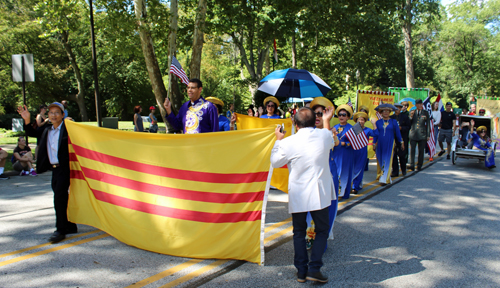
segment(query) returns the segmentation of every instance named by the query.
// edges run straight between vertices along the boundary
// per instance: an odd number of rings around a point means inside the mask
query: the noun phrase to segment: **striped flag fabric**
[[[382,119],[383,118],[379,112],[377,110],[376,113],[375,113],[378,120]],[[384,103],[382,102],[384,101],[381,101],[380,100],[379,105]]]
[[[430,96],[428,96],[423,102],[424,109],[427,110],[430,116],[430,136],[428,142],[427,140],[428,152],[431,157],[436,154],[436,142],[434,136],[434,129],[432,111],[432,105],[430,100]],[[444,111],[444,109],[440,95],[439,93],[438,96],[435,101],[439,103],[439,109],[440,111]]]
[[[352,128],[347,131],[345,135],[349,140],[354,150],[358,150],[363,148],[367,146],[369,142],[367,137],[359,123],[356,123]]]
[[[273,49],[273,61],[275,64],[278,63],[278,59],[277,48],[276,41],[274,38]]]
[[[68,210],[68,219],[73,222],[93,226],[106,232],[126,244],[154,252],[183,257],[210,259],[236,259],[264,264],[264,235],[265,211],[270,179],[270,156],[275,140],[273,127],[248,130],[240,130],[229,133],[220,132],[188,135],[180,134],[175,135],[135,133],[95,127],[66,120],[69,139],[71,177]]]
[[[176,58],[175,56],[172,56],[172,62],[170,68],[170,73],[172,73],[181,79],[181,82],[187,85],[189,84],[189,79],[182,67],[180,63]]]
[[[351,107],[352,108],[353,108],[352,101],[351,103],[351,99],[349,96],[349,99],[347,103],[347,105]]]
[[[284,124],[285,130],[286,131],[285,138],[293,134],[292,127],[292,122],[290,118],[284,119],[269,119],[259,118],[241,114],[236,113],[237,117],[236,124],[239,130],[254,129],[268,127],[276,127],[276,125],[280,125]],[[288,194],[288,181],[289,171],[286,165],[279,168],[273,168],[272,172],[271,185],[276,188]]]

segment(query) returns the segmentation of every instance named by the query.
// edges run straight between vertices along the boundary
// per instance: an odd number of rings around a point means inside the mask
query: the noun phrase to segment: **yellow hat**
[[[211,97],[207,97],[206,100],[216,105],[222,105],[220,106],[224,107],[224,102],[218,98],[210,96]]]
[[[368,121],[368,115],[364,112],[358,112],[354,114],[353,119],[354,122],[357,122],[357,119],[360,117],[362,117],[366,120],[364,121]]]
[[[369,111],[369,108],[365,105],[360,105],[362,106],[358,107],[358,111],[365,110],[365,111]]]
[[[346,110],[349,114],[349,118],[353,115],[353,111],[351,107],[350,106],[346,104],[341,104],[343,105],[339,105],[335,112],[336,115],[338,116],[339,111],[342,110]]]
[[[270,97],[266,97],[263,102],[264,105],[266,105],[266,103],[270,101],[276,104],[277,106],[277,108],[280,104],[280,103],[277,98],[273,96],[268,96]]]
[[[476,131],[476,132],[480,132],[484,130],[485,131],[487,131],[487,128],[485,126],[481,126],[477,128]]]
[[[325,108],[334,107],[333,103],[328,99],[324,97],[315,97],[312,102],[311,101],[310,106],[313,110],[315,107],[316,106],[322,106]]]

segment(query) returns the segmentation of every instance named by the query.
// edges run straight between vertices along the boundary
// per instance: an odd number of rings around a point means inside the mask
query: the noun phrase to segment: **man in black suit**
[[[417,147],[418,144],[418,158],[417,169],[419,172],[422,168],[424,156],[424,149],[430,136],[430,117],[428,112],[423,109],[423,101],[420,99],[416,99],[415,104],[417,109],[410,112],[410,129],[409,136],[411,149],[410,154],[410,164],[408,169],[413,170],[415,169],[415,155]]]
[[[48,106],[48,117],[52,125],[45,125],[35,130],[30,123],[30,114],[26,106],[18,108],[18,112],[24,120],[24,128],[28,136],[35,137],[41,137],[38,153],[37,166],[37,173],[42,173],[52,169],[52,187],[54,194],[54,205],[56,217],[56,230],[48,240],[52,243],[57,243],[65,239],[66,234],[77,233],[77,225],[68,221],[67,217],[68,193],[70,182],[69,152],[68,147],[68,134],[63,121],[64,113],[64,107],[61,103],[55,102]]]
[[[405,114],[401,113],[403,105],[399,103],[394,104],[397,109],[391,118],[397,120],[402,138],[404,146],[404,150],[403,151],[399,145],[395,145],[394,152],[392,167],[392,172],[391,177],[397,177],[399,174],[399,166],[401,167],[402,175],[405,176],[406,174],[406,163],[408,147],[408,135],[410,128],[410,121],[409,117]]]

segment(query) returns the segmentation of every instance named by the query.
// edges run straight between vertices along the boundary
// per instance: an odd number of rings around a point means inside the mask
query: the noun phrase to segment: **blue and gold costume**
[[[219,131],[230,131],[230,122],[228,118],[227,118],[222,114],[220,114],[219,117]]]
[[[367,157],[368,153],[368,148],[367,146],[363,148],[358,150],[353,150],[353,160],[354,164],[353,171],[353,182],[352,189],[359,191],[363,188],[362,182],[364,174],[365,168],[369,160]],[[371,137],[375,138],[377,131],[366,127],[363,130],[365,134],[368,138]]]
[[[489,142],[482,139],[476,134],[478,133],[471,133],[470,136],[471,137],[474,148],[477,149],[482,150],[486,152],[485,163],[485,167],[489,168],[493,168],[497,165],[495,165],[495,159],[494,161],[495,156],[492,145]]]
[[[387,120],[381,119],[376,122],[376,126],[377,130],[376,136],[374,136],[373,143],[377,143],[376,154],[378,164],[378,168],[377,179],[380,183],[387,184],[392,183],[391,176],[395,136],[400,144],[402,140],[398,122],[394,119],[391,118]]]
[[[353,149],[350,144],[348,138],[344,136],[347,131],[352,128],[352,125],[348,123],[345,125],[338,124],[333,127],[338,131],[337,136],[340,142],[346,142],[345,146],[339,145],[335,147],[332,155],[337,168],[337,174],[339,178],[339,196],[345,199],[349,198],[352,185],[353,175]]]

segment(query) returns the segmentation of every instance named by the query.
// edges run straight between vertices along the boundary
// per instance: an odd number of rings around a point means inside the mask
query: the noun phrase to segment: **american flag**
[[[367,146],[369,142],[368,138],[361,127],[359,123],[356,123],[352,128],[347,131],[345,135],[349,140],[354,150],[358,150],[362,148]]]
[[[351,107],[352,109],[353,107],[350,97],[349,98],[349,102],[348,100],[347,105]]]
[[[376,112],[376,116],[378,119],[379,120],[383,118],[379,112],[377,110]],[[382,102],[384,101],[381,101],[380,100],[379,105],[384,103]]]
[[[170,73],[172,73],[180,78],[182,83],[186,84],[187,86],[189,83],[189,79],[182,67],[181,65],[175,57],[176,56],[172,56],[172,62],[170,68]]]
[[[432,113],[432,109],[430,100],[430,96],[423,101],[423,103],[424,109],[427,110],[430,116],[430,131],[429,140],[427,141],[428,151],[430,156],[432,157],[436,152],[436,144],[434,136],[434,129]],[[439,93],[437,99],[436,97],[436,102],[437,102],[441,105],[438,105],[442,108],[439,110],[444,111],[443,106],[441,100],[440,94]]]

